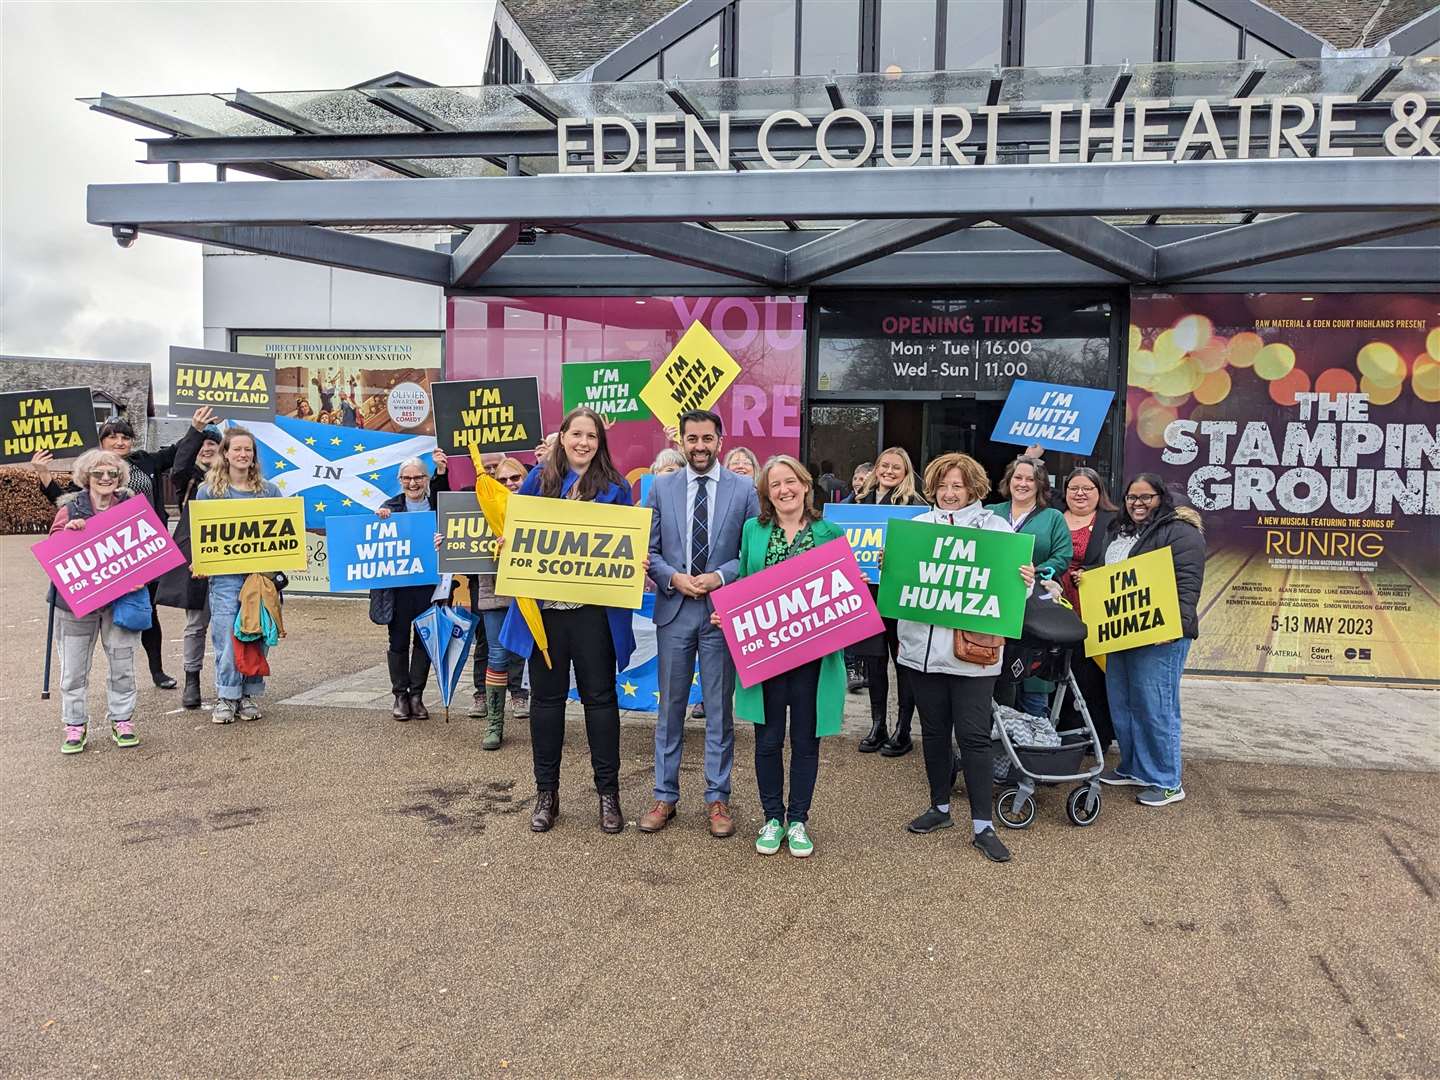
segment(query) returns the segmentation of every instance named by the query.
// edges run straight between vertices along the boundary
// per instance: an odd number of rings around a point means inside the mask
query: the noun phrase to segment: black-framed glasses
[[[1127,494],[1125,497],[1125,503],[1135,505],[1145,504],[1153,500],[1157,500],[1161,497],[1157,494]]]
[[[423,476],[402,476],[400,479],[402,483],[422,483],[426,481],[427,477]]]

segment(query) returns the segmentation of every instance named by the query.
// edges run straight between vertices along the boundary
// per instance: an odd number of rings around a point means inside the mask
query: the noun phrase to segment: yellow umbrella
[[[478,448],[472,443],[469,449],[476,476],[475,493],[489,528],[496,537],[503,536],[505,524],[509,490],[486,472]],[[547,668],[553,667],[548,652],[548,641],[537,601],[531,598],[517,597],[517,606],[532,633],[536,647],[540,649]]]

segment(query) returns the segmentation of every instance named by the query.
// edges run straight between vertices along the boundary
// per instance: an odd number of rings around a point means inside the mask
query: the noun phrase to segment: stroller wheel
[[[1036,817],[1037,807],[1034,798],[1028,795],[1021,798],[1019,788],[1011,786],[1002,790],[996,801],[996,815],[1001,824],[1012,829],[1024,829],[1029,827]]]
[[[1078,827],[1086,827],[1092,824],[1098,819],[1102,806],[1102,792],[1092,784],[1084,784],[1072,790],[1067,797],[1066,806],[1067,816],[1072,824]]]

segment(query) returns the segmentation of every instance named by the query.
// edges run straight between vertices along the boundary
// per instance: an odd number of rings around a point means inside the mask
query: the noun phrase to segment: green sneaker
[[[783,827],[778,819],[769,819],[760,832],[755,844],[756,851],[762,855],[773,855],[779,853],[784,837]]]
[[[65,725],[65,738],[61,748],[62,754],[76,754],[81,752],[85,749],[87,740],[87,728],[83,725]]]
[[[117,747],[124,748],[136,746],[140,741],[134,730],[133,721],[117,721],[112,728],[112,737]]]
[[[806,858],[813,854],[814,845],[808,835],[804,823],[798,822],[791,822],[786,834],[786,841],[791,855],[798,858]]]

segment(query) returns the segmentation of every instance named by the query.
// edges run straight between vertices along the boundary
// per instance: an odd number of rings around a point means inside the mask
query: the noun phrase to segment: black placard
[[[190,417],[198,407],[209,406],[222,418],[240,422],[273,420],[275,413],[275,364],[273,358],[221,351],[170,347],[170,389],[168,415]]]
[[[473,491],[441,492],[437,494],[437,530],[440,534],[439,569],[441,573],[493,575],[497,572],[496,538],[489,528]]]
[[[91,389],[84,387],[26,391],[0,394],[0,464],[28,462],[38,450],[49,450],[57,457],[73,457],[99,444]]]
[[[438,382],[431,384],[438,445],[447,455],[456,454],[467,457],[472,443],[485,453],[532,450],[543,437],[537,377],[521,377]]]

